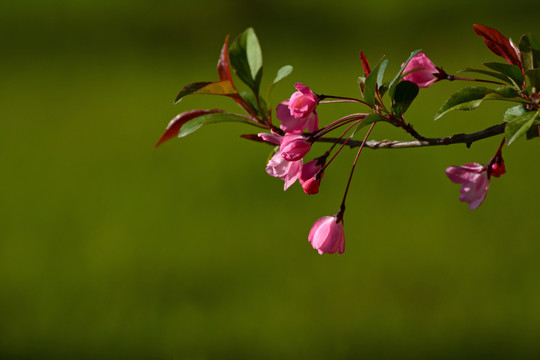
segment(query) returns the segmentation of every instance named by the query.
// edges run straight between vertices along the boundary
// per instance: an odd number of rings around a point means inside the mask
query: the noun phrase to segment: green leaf
[[[528,112],[516,117],[511,121],[507,123],[505,130],[505,134],[507,141],[508,145],[510,145],[519,138],[525,134],[533,124],[535,119],[538,115],[538,112]]]
[[[529,140],[540,136],[540,122],[537,120],[535,120],[533,124],[528,130],[526,134],[526,136],[527,140]]]
[[[507,109],[504,115],[503,121],[508,122],[509,122],[513,120],[513,119],[526,113],[527,111],[523,105],[517,105],[515,106]]]
[[[168,140],[172,138],[177,136],[184,125],[189,122],[197,118],[210,114],[219,113],[223,113],[223,110],[219,109],[213,109],[211,110],[193,110],[182,113],[178,115],[170,121],[167,126],[165,131],[154,147],[155,150],[159,145]]]
[[[271,84],[268,87],[266,94],[266,100],[269,101],[269,97],[273,89],[277,83],[292,73],[293,69],[294,68],[290,65],[286,65],[279,69],[275,78]]]
[[[293,67],[290,65],[286,65],[284,66],[278,70],[276,77],[273,82],[272,84],[275,84],[282,80],[284,78],[291,74],[293,70]]]
[[[529,101],[518,97],[518,93],[514,90],[507,87],[503,87],[496,89],[491,89],[483,87],[467,87],[458,91],[452,95],[450,97],[439,110],[435,116],[434,120],[437,120],[449,112],[456,110],[473,110],[480,106],[484,100],[502,100],[523,103],[530,103]]]
[[[263,62],[262,53],[258,39],[253,28],[248,28],[235,39],[229,50],[230,62],[239,78],[258,95],[259,91],[259,87],[262,76],[262,68]]]
[[[508,83],[512,85],[515,83],[507,77],[509,76],[504,75],[500,73],[487,70],[469,68],[465,68],[458,71],[456,73],[470,72],[474,73],[478,73],[490,76],[498,79]]]
[[[522,36],[520,40],[519,47],[521,54],[521,58],[523,66],[525,70],[531,70],[536,68],[540,68],[540,40],[531,34],[527,34]]]
[[[379,85],[383,83],[384,78],[384,74],[389,62],[386,58],[385,60],[382,61],[377,77],[377,84]]]
[[[390,96],[392,99],[394,96],[395,88],[403,76],[403,71],[413,57],[420,52],[421,52],[421,48],[417,50],[413,51],[407,59],[402,65],[399,71],[394,78],[393,78],[388,87]]]
[[[401,81],[396,87],[393,102],[394,104],[392,108],[396,116],[401,116],[406,111],[418,94],[419,88],[415,83],[408,81]]]
[[[231,113],[214,113],[198,117],[192,120],[185,123],[180,130],[177,136],[180,138],[188,135],[200,129],[203,125],[221,122],[235,122],[250,123],[247,119],[241,116]]]
[[[353,138],[357,131],[366,126],[376,122],[382,121],[386,121],[386,118],[378,114],[374,113],[372,113],[362,120],[353,131],[349,137],[349,138]]]
[[[257,98],[255,94],[253,92],[249,91],[243,91],[239,93],[242,98],[255,113],[258,116],[267,117],[268,115],[267,103],[266,102],[260,95],[259,98],[259,102],[257,102]]]
[[[525,72],[525,74],[528,80],[529,84],[529,86],[537,91],[540,90],[540,69],[533,69]]]
[[[488,63],[484,63],[485,66],[502,74],[507,76],[513,82],[516,87],[521,88],[523,81],[523,75],[520,68],[518,66],[501,63],[493,62]]]
[[[367,77],[365,83],[364,92],[364,96],[366,103],[372,106],[374,105],[375,97],[375,93],[377,86],[377,82],[379,70],[381,67],[382,63],[384,63],[383,59],[381,59],[372,71]],[[386,68],[386,64],[384,67]]]

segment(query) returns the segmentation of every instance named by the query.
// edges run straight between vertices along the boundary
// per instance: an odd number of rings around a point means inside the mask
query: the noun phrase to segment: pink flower
[[[303,135],[297,134],[287,134],[281,139],[280,151],[281,155],[285,160],[292,161],[296,161],[302,159],[309,151],[311,147],[311,143],[307,141]]]
[[[324,172],[323,172],[318,179],[316,175],[317,175],[324,165],[324,160],[318,158],[307,163],[303,165],[302,171],[300,176],[299,181],[303,189],[306,194],[316,194],[319,192],[319,188],[321,179]]]
[[[269,160],[266,168],[266,172],[270,175],[274,177],[278,177],[284,180],[284,190],[291,186],[299,177],[301,173],[302,169],[302,165],[303,161],[301,159],[297,161],[288,161],[284,159],[279,151]]]
[[[305,117],[303,118],[297,118],[292,115],[289,109],[289,100],[287,100],[282,102],[277,106],[276,111],[276,116],[282,123],[280,126],[281,129],[288,133],[301,133],[305,128],[310,132],[318,131],[318,114],[314,111]]]
[[[489,188],[490,180],[488,176],[487,167],[477,163],[472,163],[462,166],[451,166],[446,169],[446,174],[453,183],[463,184],[460,190],[461,195],[459,200],[469,203],[469,207],[471,210],[475,209],[481,205],[485,199],[487,192]]]
[[[275,144],[276,145],[280,145],[281,141],[283,137],[281,135],[273,133],[258,133],[257,136],[261,138],[263,140],[269,143]]]
[[[344,251],[344,233],[342,217],[338,214],[331,216],[326,216],[317,220],[312,227],[308,236],[308,239],[314,249],[318,250],[321,255],[325,253],[333,254],[337,251],[341,255]]]
[[[292,94],[292,96],[290,97],[288,106],[290,111],[290,115],[294,116],[296,118],[304,118],[311,114],[315,109],[318,103],[318,98],[312,91],[309,87],[305,86],[301,83],[296,83],[295,87],[298,91]]]
[[[403,77],[403,80],[409,81],[414,83],[421,88],[427,88],[439,79],[437,75],[439,72],[434,63],[423,53],[418,53],[411,59],[405,68],[403,72],[406,73],[412,70],[421,69],[413,72]]]

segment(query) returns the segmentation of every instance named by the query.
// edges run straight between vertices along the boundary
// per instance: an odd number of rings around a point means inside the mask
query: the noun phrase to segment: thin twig
[[[431,146],[446,145],[458,144],[460,143],[465,144],[469,147],[473,142],[498,135],[504,133],[505,129],[506,123],[495,125],[481,131],[469,134],[458,134],[446,137],[436,138],[425,138],[425,140],[403,141],[395,141],[387,140],[377,141],[375,140],[367,141],[364,146],[372,149],[391,148],[411,148]],[[343,143],[345,139],[327,138],[321,138],[316,140],[319,142],[328,142],[332,143],[337,142]],[[362,142],[363,141],[351,140],[346,144],[352,148],[361,146]]]

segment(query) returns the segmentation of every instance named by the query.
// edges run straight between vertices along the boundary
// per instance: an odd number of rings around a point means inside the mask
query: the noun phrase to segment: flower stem
[[[322,101],[324,99],[329,99],[327,98],[334,99],[346,100],[348,101],[361,103],[372,108],[374,108],[366,102],[362,100],[354,98],[348,97],[335,96],[327,95],[317,95],[319,99],[319,101]]]
[[[345,209],[345,203],[348,192],[351,182],[354,171],[360,154],[372,130],[376,123],[372,123],[368,131],[365,136],[363,141],[356,155],[350,174],[345,191],[341,205],[341,209],[340,212],[343,213]]]

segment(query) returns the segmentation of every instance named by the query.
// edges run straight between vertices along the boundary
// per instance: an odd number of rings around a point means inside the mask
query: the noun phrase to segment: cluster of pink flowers
[[[518,46],[496,30],[479,24],[474,24],[473,29],[493,53],[505,59],[507,63],[485,63],[490,72],[468,68],[460,72],[478,72],[492,79],[466,78],[448,74],[425,54],[416,49],[389,82],[383,80],[389,60],[383,59],[373,69],[362,50],[359,56],[364,72],[357,80],[361,96],[351,97],[317,94],[301,83],[295,83],[295,91],[289,98],[278,105],[274,114],[280,121],[279,127],[273,122],[272,112],[268,107],[268,91],[265,98],[259,98],[261,81],[262,61],[246,62],[251,56],[239,40],[258,45],[258,40],[252,28],[247,29],[229,48],[227,35],[218,62],[219,81],[191,83],[182,88],[175,99],[175,104],[190,94],[208,94],[226,96],[238,103],[248,115],[229,113],[222,109],[190,110],[177,115],[169,124],[156,146],[176,136],[182,137],[198,129],[205,123],[240,121],[265,130],[265,133],[240,135],[244,138],[274,145],[274,151],[266,166],[266,173],[283,180],[285,191],[297,181],[307,195],[318,194],[324,172],[346,145],[358,149],[351,168],[339,211],[334,215],[321,217],[313,224],[308,236],[309,241],[319,254],[343,253],[345,244],[343,220],[346,201],[354,171],[363,148],[398,148],[465,143],[469,146],[475,141],[504,133],[505,137],[494,156],[487,164],[471,163],[460,166],[449,166],[445,173],[451,181],[460,185],[460,201],[468,203],[471,210],[479,207],[485,200],[492,177],[499,177],[506,172],[501,149],[508,139],[508,146],[526,133],[528,138],[535,137],[540,117],[538,83],[534,76],[540,67],[534,57],[540,48],[537,40],[527,34],[521,38]],[[469,110],[485,99],[506,100],[519,103],[505,113],[505,122],[476,133],[439,138],[422,137],[403,116],[422,88],[428,88],[440,80],[482,82],[498,85],[495,89],[475,87],[465,88],[452,95],[435,115],[435,120],[453,110]],[[365,112],[354,112],[336,119],[319,129],[318,105],[331,103],[352,103],[370,108]],[[402,129],[418,141],[367,141],[377,122],[385,122]],[[315,142],[332,144],[323,155],[305,160]],[[231,76],[231,67],[251,90],[247,95],[235,88]],[[292,67],[288,65],[280,69],[271,87],[291,73]],[[359,130],[369,125],[362,142],[354,138]],[[255,95],[258,101],[251,101],[249,95]],[[339,129],[341,134],[328,135]],[[235,49],[229,59],[229,49]],[[191,124],[188,129],[182,127]]]
[[[323,173],[323,168],[326,161],[326,154],[303,165],[303,158],[312,148],[304,129],[311,133],[319,130],[316,108],[320,98],[308,87],[298,82],[295,87],[298,91],[292,94],[289,100],[284,101],[277,106],[276,115],[281,121],[280,129],[284,131],[284,136],[276,133],[261,133],[257,135],[265,141],[279,146],[278,150],[267,164],[266,171],[269,175],[280,178],[284,181],[284,190],[288,189],[297,179],[306,194],[318,194],[320,183]],[[326,216],[316,221],[309,234],[308,238],[314,249],[318,250],[319,254],[338,252],[340,255],[344,250],[344,236],[342,212],[333,216]]]
[[[301,184],[306,194],[317,194],[322,174],[318,174],[324,164],[325,156],[303,164],[303,158],[311,150],[311,144],[304,130],[311,132],[318,130],[318,117],[316,111],[316,107],[319,101],[317,95],[308,87],[298,82],[295,87],[298,91],[293,94],[290,99],[279,104],[276,111],[277,116],[282,122],[280,128],[285,135],[274,133],[260,133],[259,137],[268,142],[279,146],[279,150],[274,155],[267,164],[266,171],[269,175],[280,178],[284,181],[284,190],[287,190],[297,179]]]

